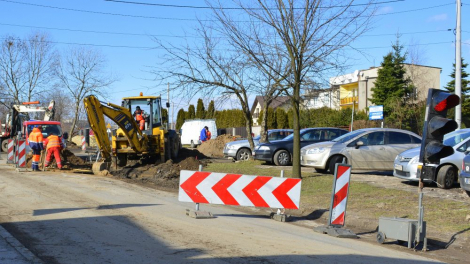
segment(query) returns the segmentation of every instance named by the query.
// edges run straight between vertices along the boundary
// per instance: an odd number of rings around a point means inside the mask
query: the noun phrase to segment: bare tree
[[[103,97],[107,94],[105,88],[109,87],[115,80],[111,75],[107,75],[104,71],[106,65],[106,61],[104,57],[99,51],[88,48],[79,47],[70,49],[58,64],[55,73],[59,80],[58,87],[64,87],[71,97],[73,104],[73,118],[72,125],[70,129],[70,135],[73,135],[74,130],[79,119],[81,111],[83,99],[87,96],[92,94]]]
[[[52,70],[57,58],[57,55],[51,43],[50,38],[46,33],[33,33],[25,39],[21,39],[13,36],[6,36],[1,44],[0,51],[0,81],[4,90],[3,92],[7,93],[11,96],[14,103],[19,103],[23,101],[35,101],[35,97],[47,89],[52,77]]]
[[[251,131],[252,121],[250,106],[248,101],[254,87],[253,80],[254,73],[257,69],[253,67],[246,57],[234,50],[226,47],[231,46],[219,38],[212,36],[213,31],[201,22],[197,31],[202,41],[193,46],[188,44],[185,46],[177,46],[166,43],[164,44],[156,40],[167,52],[164,59],[165,63],[162,64],[153,71],[156,75],[158,80],[165,82],[172,80],[170,87],[182,96],[191,99],[199,93],[208,98],[218,96],[219,102],[232,100],[235,98],[239,101],[244,115],[247,131],[248,139],[252,148],[254,148]]]
[[[291,97],[294,117],[293,177],[301,177],[300,164],[300,139],[299,135],[300,127],[299,119],[301,98],[300,94],[302,89],[312,86],[311,82],[320,79],[322,73],[340,68],[344,64],[342,50],[349,45],[368,28],[373,10],[373,1],[360,2],[352,0],[347,1],[335,0],[259,0],[250,2],[234,0],[235,5],[242,8],[252,23],[244,23],[232,18],[220,2],[213,9],[227,35],[231,36],[231,41],[235,43],[258,69],[276,83],[276,87],[280,88]],[[262,30],[257,30],[262,25]]]

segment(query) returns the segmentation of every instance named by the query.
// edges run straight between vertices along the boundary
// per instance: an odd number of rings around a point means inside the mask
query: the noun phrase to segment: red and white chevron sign
[[[246,206],[294,209],[299,209],[301,183],[300,179],[285,178],[262,176],[254,176],[235,174],[215,173],[200,171],[192,171],[182,170],[180,174],[179,197],[179,201],[186,202]]]
[[[344,226],[346,209],[348,194],[349,185],[351,172],[351,165],[339,164],[337,165],[336,174],[333,200],[332,203],[332,207],[330,215],[330,225],[339,225]]]

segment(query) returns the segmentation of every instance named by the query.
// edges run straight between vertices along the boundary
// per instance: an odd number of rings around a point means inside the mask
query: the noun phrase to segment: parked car
[[[351,165],[353,170],[393,170],[394,160],[397,154],[405,150],[419,146],[421,143],[421,137],[413,132],[398,129],[382,128],[366,128],[353,131],[329,142],[318,143],[310,145],[301,149],[301,165],[313,167],[318,172],[324,173],[329,172],[334,174],[335,164],[344,162]]]
[[[286,166],[291,164],[292,159],[294,134],[291,134],[282,140],[261,144],[256,147],[253,152],[253,156],[255,160],[263,160],[279,166]],[[347,133],[347,130],[336,128],[308,128],[300,130],[300,142],[301,148],[308,145],[319,142],[328,141],[336,138]]]
[[[237,160],[248,160],[252,155],[252,151],[248,140],[238,140],[226,143],[224,147],[223,154],[224,152],[224,157],[231,157]],[[267,131],[268,137],[268,141],[274,141],[283,139],[287,136],[293,133],[293,129],[272,129]],[[259,135],[253,138],[255,148],[260,142],[260,137]]]
[[[470,195],[470,155],[466,155],[463,160],[462,163],[461,173],[459,175],[459,180],[461,188],[466,192],[469,197]]]
[[[454,154],[453,154],[440,160],[440,164],[436,166],[436,171],[435,180],[439,183],[439,187],[446,188],[450,188],[457,179],[459,170],[462,165],[462,161],[465,156],[465,152],[470,145],[470,129],[462,129],[449,133],[444,136],[443,144],[454,148]],[[423,165],[419,161],[420,147],[416,148],[410,149],[398,154],[394,162],[394,170],[393,175],[399,178],[412,181],[419,181],[419,175],[417,175],[418,167]]]

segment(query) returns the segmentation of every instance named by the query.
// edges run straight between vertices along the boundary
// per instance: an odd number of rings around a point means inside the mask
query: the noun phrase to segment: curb
[[[27,261],[31,263],[38,264],[44,264],[44,262],[42,261],[37,257],[22,244],[0,225],[0,239],[4,239],[8,245],[18,253]]]

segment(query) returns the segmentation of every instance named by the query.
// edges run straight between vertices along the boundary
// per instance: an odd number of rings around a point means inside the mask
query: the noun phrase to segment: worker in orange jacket
[[[29,135],[28,142],[29,140],[29,145],[33,152],[32,163],[32,170],[35,171],[39,171],[39,164],[41,152],[44,148],[43,141],[43,136],[41,131],[42,127],[40,126],[35,126],[32,131]]]
[[[210,132],[208,127],[206,125],[206,139],[209,140],[211,139],[211,132]]]
[[[140,106],[137,106],[135,111],[134,114],[133,114],[136,119],[136,120],[139,124],[139,126],[140,130],[144,130],[145,126],[145,120],[143,116],[144,112],[144,111],[140,109]]]
[[[60,152],[63,148],[62,142],[59,136],[56,135],[52,133],[49,133],[48,137],[44,140],[44,145],[46,145],[46,150],[47,152],[44,167],[48,167],[51,162],[52,158],[52,155],[54,155],[59,170],[62,169],[62,165],[60,156]]]

